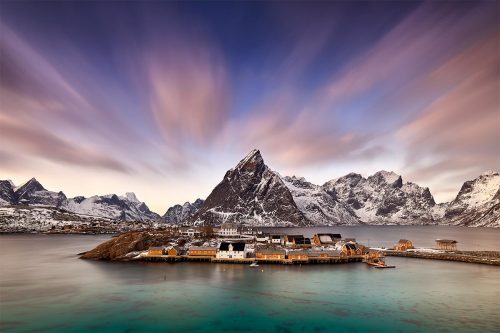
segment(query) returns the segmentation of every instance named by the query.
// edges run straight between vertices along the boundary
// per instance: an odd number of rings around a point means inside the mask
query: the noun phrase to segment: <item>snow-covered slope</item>
[[[164,221],[169,224],[178,224],[186,220],[196,213],[203,204],[204,200],[200,199],[196,199],[192,204],[190,202],[186,202],[182,205],[177,204],[169,208],[163,216]]]
[[[0,180],[0,206],[10,205],[15,203],[16,201],[12,182],[7,180]]]
[[[326,192],[319,186],[306,181],[303,177],[299,178],[294,176],[290,177],[282,177],[285,184],[290,191],[297,206],[304,214],[309,221],[316,225],[354,225],[360,222],[353,212],[352,209],[345,204],[340,202]]]
[[[360,174],[352,173],[325,183],[322,188],[333,197],[351,207],[362,222],[376,224],[425,224],[434,223],[432,212],[435,202],[428,188],[424,188],[410,182],[403,183],[402,177],[392,172],[380,171],[366,178],[362,177]]]
[[[188,220],[192,223],[203,223],[215,225],[227,222],[245,223],[252,225],[271,226],[286,225],[301,226],[309,224],[307,219],[297,206],[289,190],[279,175],[268,168],[258,150],[252,150],[235,168],[228,170],[222,181],[218,184],[207,198],[198,212]]]
[[[23,205],[54,208],[61,209],[78,214],[88,215],[96,217],[128,221],[139,221],[160,220],[160,215],[150,211],[146,204],[138,200],[134,193],[129,192],[124,196],[118,196],[114,194],[99,196],[94,196],[87,198],[80,196],[73,198],[67,198],[63,192],[55,192],[46,190],[34,177],[14,191],[14,185],[9,181],[0,181],[0,206],[17,205]]]
[[[500,227],[500,176],[497,172],[489,171],[481,175],[477,178],[464,183],[455,199],[448,204],[444,213],[444,219],[450,223],[455,225],[478,226]]]
[[[42,206],[53,207],[60,207],[67,198],[63,192],[54,192],[46,190],[34,177],[26,183],[18,188],[15,192],[16,202],[20,204],[25,204]]]
[[[138,200],[134,193],[129,192],[124,196],[117,196],[116,194],[112,194],[101,196],[94,196],[87,198],[81,196],[66,200],[61,207],[67,210],[75,213],[120,220],[133,221],[139,221],[156,220],[161,219],[159,215],[150,211],[146,204]]]

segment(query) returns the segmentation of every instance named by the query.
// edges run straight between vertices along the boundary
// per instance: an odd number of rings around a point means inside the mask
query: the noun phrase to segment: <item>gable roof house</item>
[[[246,258],[247,252],[246,243],[240,242],[221,242],[217,251],[216,258],[223,259],[242,259]]]
[[[321,233],[323,234],[315,234],[313,238],[313,241],[314,245],[318,246],[327,245],[334,245],[337,241],[341,240],[341,235],[339,234]]]

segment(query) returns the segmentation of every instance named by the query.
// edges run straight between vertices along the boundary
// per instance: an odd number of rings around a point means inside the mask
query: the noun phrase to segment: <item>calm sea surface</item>
[[[0,240],[0,332],[310,332],[500,332],[500,268],[483,265],[389,257],[387,263],[397,265],[396,269],[376,270],[364,264],[283,266],[279,265],[261,265],[258,269],[242,265],[198,263],[111,263],[79,260],[76,255],[109,238],[105,236],[25,235],[1,235]],[[358,227],[326,229],[322,231],[337,231],[348,237],[355,237],[362,241],[370,239],[371,246],[389,244],[400,238],[413,239],[417,246],[431,246],[435,238],[454,237],[463,248],[499,249],[500,230],[429,227]],[[306,234],[315,230],[301,230]]]

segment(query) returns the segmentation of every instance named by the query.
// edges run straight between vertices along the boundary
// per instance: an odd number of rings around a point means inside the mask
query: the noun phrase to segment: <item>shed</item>
[[[459,243],[455,240],[445,239],[436,239],[436,245],[437,249],[441,250],[450,251],[456,251],[457,249],[457,243]]]

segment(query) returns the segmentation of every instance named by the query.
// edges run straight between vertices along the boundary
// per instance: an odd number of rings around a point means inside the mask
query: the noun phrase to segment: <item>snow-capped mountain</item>
[[[450,223],[455,225],[500,227],[500,176],[497,172],[489,171],[481,175],[477,178],[464,183],[455,199],[448,204],[444,213],[444,219]]]
[[[101,196],[94,196],[87,198],[81,196],[66,200],[61,207],[71,212],[99,217],[110,218],[110,219],[132,221],[141,221],[156,220],[161,219],[159,215],[150,211],[147,205],[136,198],[135,194],[130,192],[123,196],[117,196],[116,194],[112,194]]]
[[[423,224],[434,223],[432,212],[433,207],[436,205],[432,195],[428,188],[421,187],[416,184],[409,182],[403,183],[402,177],[392,172],[380,171],[366,178],[362,177],[360,174],[352,173],[325,183],[322,188],[333,197],[351,207],[361,222],[377,224]]]
[[[63,192],[55,192],[46,190],[34,177],[26,183],[14,190],[13,184],[9,181],[0,181],[0,206],[17,205],[23,205],[44,207],[62,209],[69,212],[103,218],[128,221],[139,221],[160,220],[160,215],[150,211],[146,204],[138,200],[134,193],[128,193],[124,196],[118,196],[114,194],[99,196],[94,196],[87,198],[80,196],[73,198],[67,198]]]
[[[16,201],[15,195],[14,192],[14,187],[11,181],[5,180],[0,180],[0,206],[10,205],[15,203]]]
[[[330,195],[319,186],[306,181],[303,177],[287,177],[282,178],[292,195],[294,200],[298,207],[304,214],[308,220],[317,225],[354,225],[359,223],[358,219],[351,208],[345,204],[340,202],[334,197]]]
[[[279,175],[268,168],[258,150],[253,150],[234,168],[227,171],[222,181],[218,184],[207,198],[200,209],[188,220],[193,223],[203,223],[215,225],[225,222],[231,222],[244,223],[252,225],[289,225],[302,226],[310,223],[297,206],[290,191]]]
[[[193,202],[194,203],[186,202],[182,205],[177,204],[169,208],[166,212],[162,217],[166,223],[171,224],[178,224],[186,220],[196,213],[201,207],[204,201],[204,200],[200,199],[198,199]]]
[[[67,198],[63,192],[55,192],[46,190],[34,177],[26,183],[18,188],[15,193],[16,202],[20,204],[26,204],[43,206],[52,207],[60,207],[64,203]]]

